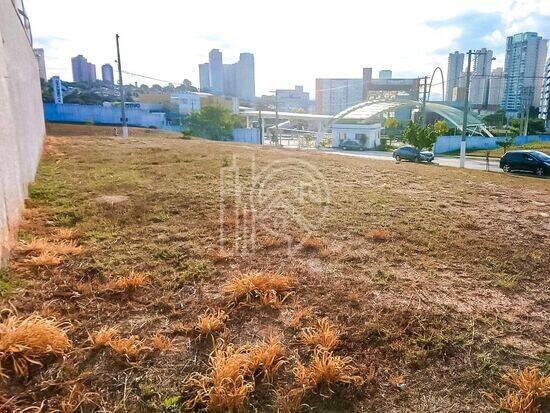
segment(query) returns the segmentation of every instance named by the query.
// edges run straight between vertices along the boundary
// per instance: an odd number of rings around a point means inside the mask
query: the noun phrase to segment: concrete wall
[[[380,123],[372,124],[344,124],[334,123],[332,126],[332,148],[338,148],[343,141],[348,140],[359,142],[359,135],[365,135],[367,139],[365,145],[366,149],[373,149],[380,145],[381,125]]]
[[[493,137],[493,138],[478,136],[470,136],[466,138],[466,149],[469,150],[492,149],[498,148],[496,142],[505,139],[502,137]],[[434,153],[438,154],[456,151],[460,149],[461,136],[439,136],[434,147]],[[533,142],[542,141],[550,141],[550,135],[530,135],[526,136],[519,136],[514,139],[514,145],[522,145]]]
[[[45,131],[38,66],[29,40],[11,0],[0,0],[0,260],[5,260],[16,234],[16,230],[27,193],[27,186],[34,178],[40,155]]]
[[[115,106],[84,105],[74,104],[64,104],[44,103],[44,115],[46,120],[52,122],[63,122],[86,123],[91,122],[95,124],[101,124],[116,125],[120,124],[121,115],[119,107]],[[163,128],[166,124],[164,113],[152,113],[139,109],[133,109],[127,108],[126,111],[129,126],[150,127]]]

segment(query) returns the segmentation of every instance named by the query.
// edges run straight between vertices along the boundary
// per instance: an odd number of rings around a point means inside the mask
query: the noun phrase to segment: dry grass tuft
[[[157,332],[151,339],[151,346],[154,350],[161,351],[168,351],[173,349],[174,347],[173,340],[170,339],[164,336]]]
[[[109,288],[120,291],[133,291],[142,286],[146,284],[147,280],[147,276],[145,274],[137,273],[132,271],[129,275],[112,280],[108,285]]]
[[[510,391],[500,400],[500,409],[512,413],[537,413],[542,412],[541,407],[541,402],[550,396],[550,376],[543,376],[538,369],[533,367],[527,367],[523,370],[511,370],[503,375],[504,380],[515,389]]]
[[[285,246],[289,243],[283,239],[276,237],[270,236],[262,240],[261,244],[262,248],[268,249],[281,247]]]
[[[108,346],[113,339],[118,336],[118,332],[116,328],[104,326],[98,331],[90,336],[90,340],[93,346],[97,348],[98,347],[103,347]]]
[[[285,354],[285,349],[281,341],[273,337],[269,337],[267,340],[251,348],[249,353],[251,362],[251,370],[256,373],[260,372],[265,377],[267,381],[270,381],[273,376],[277,371],[285,362],[284,358]]]
[[[307,345],[322,348],[320,349],[330,350],[334,349],[338,345],[340,333],[337,327],[332,324],[327,318],[324,318],[320,320],[319,319],[317,327],[313,328],[307,328],[302,331],[300,338],[303,343]]]
[[[216,412],[238,412],[244,410],[250,395],[255,390],[255,378],[263,377],[269,380],[284,363],[284,347],[280,341],[270,337],[268,340],[253,346],[247,346],[235,347],[231,345],[224,347],[219,347],[211,354],[209,359],[210,367],[206,375],[195,373],[187,378],[184,387],[184,392],[190,393],[184,407],[190,410],[205,408],[209,411]]]
[[[362,377],[354,374],[356,369],[351,366],[351,358],[336,356],[330,352],[323,350],[315,350],[310,366],[305,366],[299,362],[294,371],[297,384],[304,389],[325,389],[332,393],[332,388],[337,384],[348,384],[361,385],[364,381]]]
[[[133,335],[127,338],[116,337],[110,340],[108,344],[116,353],[126,356],[130,359],[134,359],[138,357],[141,352],[145,350],[144,344],[142,340],[140,340],[138,336]]]
[[[73,228],[59,228],[56,235],[55,236],[56,239],[67,240],[74,240],[79,238],[80,236],[79,232]]]
[[[300,242],[302,246],[302,248],[306,251],[319,251],[326,247],[325,243],[319,238],[310,236],[303,238]]]
[[[289,291],[293,288],[294,282],[293,277],[284,274],[263,272],[253,272],[244,274],[234,278],[223,286],[223,290],[230,298],[234,302],[245,302],[249,303],[255,300],[265,305],[278,306],[284,302],[289,295]]]
[[[22,318],[15,316],[10,316],[0,323],[0,376],[8,379],[8,375],[4,373],[4,363],[9,363],[17,376],[28,376],[30,364],[42,365],[39,359],[49,354],[61,355],[71,347],[71,343],[66,334],[68,325],[57,322],[54,318],[46,318],[36,315],[32,315],[26,318]]]
[[[199,334],[201,336],[206,336],[211,335],[223,329],[225,322],[227,318],[227,314],[222,310],[216,310],[208,309],[204,314],[199,315],[197,323],[195,329]]]
[[[48,251],[44,251],[37,256],[27,259],[26,262],[32,266],[39,267],[48,267],[60,265],[63,260],[62,258],[55,254]]]
[[[312,307],[302,307],[304,308],[299,308],[293,311],[292,313],[285,322],[286,326],[296,329],[302,328],[304,321],[312,318],[314,314]]]
[[[224,348],[218,348],[209,357],[210,367],[207,374],[194,373],[186,379],[184,386],[184,393],[189,392],[191,396],[187,398],[184,407],[190,410],[198,410],[203,407],[212,412],[236,412],[244,410],[249,396],[253,391],[255,386],[250,376],[250,359],[247,347],[236,348],[232,346]]]
[[[62,242],[49,244],[48,251],[55,254],[60,255],[78,255],[83,252],[83,248],[77,245],[75,241],[64,241]]]
[[[30,242],[26,243],[22,243],[17,246],[17,250],[25,253],[36,252],[40,253],[48,250],[50,245],[47,239],[41,238],[32,238]]]
[[[383,229],[380,229],[376,230],[372,230],[368,232],[367,232],[366,236],[373,241],[379,243],[387,242],[391,239],[391,235],[389,231]]]

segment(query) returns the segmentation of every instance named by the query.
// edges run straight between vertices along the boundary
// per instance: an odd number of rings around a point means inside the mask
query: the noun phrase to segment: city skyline
[[[425,1],[427,11],[406,3],[400,4],[400,12],[388,18],[384,8],[342,4],[337,10],[329,12],[324,6],[287,5],[307,20],[314,19],[316,24],[343,24],[347,29],[341,32],[320,30],[316,41],[296,41],[297,32],[263,30],[272,20],[281,23],[287,18],[280,10],[260,22],[248,21],[239,15],[229,22],[224,20],[224,10],[230,6],[221,2],[215,4],[220,10],[219,16],[208,16],[209,23],[187,21],[183,27],[177,29],[185,47],[168,50],[175,26],[171,22],[178,19],[183,10],[181,5],[168,1],[159,1],[159,7],[152,10],[134,6],[136,18],[131,23],[121,22],[116,18],[116,10],[126,8],[124,0],[113,4],[100,1],[95,3],[90,18],[83,22],[63,22],[64,28],[61,36],[49,17],[56,10],[36,0],[27,0],[27,9],[33,24],[35,47],[44,47],[48,74],[69,78],[70,69],[66,62],[72,56],[83,53],[91,61],[114,64],[114,34],[117,30],[121,34],[122,61],[125,70],[176,83],[188,78],[199,87],[198,64],[208,60],[208,51],[217,48],[223,50],[227,61],[237,61],[240,51],[245,50],[254,53],[256,62],[256,92],[258,96],[277,88],[289,88],[301,83],[310,94],[315,89],[315,78],[330,77],[354,77],[358,67],[372,67],[376,70],[391,69],[394,77],[411,77],[429,74],[435,66],[441,66],[445,71],[448,54],[455,50],[465,51],[485,47],[494,51],[496,59],[492,67],[503,67],[506,36],[523,31],[536,31],[546,39],[550,34],[550,4],[542,1],[519,2],[511,1],[463,2],[459,5],[451,1],[436,2]],[[125,75],[125,82],[162,83],[158,81]],[[59,0],[58,6],[69,12],[77,7],[70,2]],[[369,23],[359,24],[362,8],[368,9]],[[162,25],[156,23],[153,31],[142,31],[143,25],[160,20],[162,16]],[[256,6],[246,0],[238,4],[244,8]],[[391,27],[407,27],[407,36]],[[101,12],[103,3],[113,11],[107,14]],[[191,12],[195,5],[185,5],[186,13]],[[357,49],[357,38],[365,39]],[[174,13],[162,13],[168,6]],[[101,31],[94,28],[99,21]],[[352,6],[357,13],[348,13]]]

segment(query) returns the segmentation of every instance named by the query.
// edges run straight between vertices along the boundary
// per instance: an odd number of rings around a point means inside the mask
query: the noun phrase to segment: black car
[[[393,151],[393,156],[397,161],[406,160],[417,162],[432,162],[434,159],[434,154],[429,151],[420,151],[414,147],[410,146],[403,146]]]
[[[519,171],[535,173],[539,176],[550,175],[550,156],[540,151],[528,150],[508,151],[500,160],[500,167],[505,172]]]
[[[344,150],[364,150],[367,149],[358,142],[354,140],[345,140],[340,144],[340,148]]]

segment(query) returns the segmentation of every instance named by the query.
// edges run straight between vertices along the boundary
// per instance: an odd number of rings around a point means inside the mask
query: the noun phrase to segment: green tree
[[[433,126],[430,125],[426,126],[421,126],[416,124],[411,121],[404,130],[401,137],[404,142],[413,146],[420,150],[432,147],[437,139],[438,135]]]
[[[389,117],[390,118],[386,118],[384,122],[384,128],[387,129],[394,129],[398,128],[399,124],[399,123],[395,118]]]
[[[439,120],[434,123],[433,127],[438,136],[443,136],[448,134],[450,130],[446,122],[442,120]]]
[[[501,128],[506,124],[506,120],[505,111],[501,109],[501,110],[496,111],[496,112],[483,117],[483,122],[488,126],[496,127],[497,128]]]
[[[220,140],[231,137],[233,129],[238,122],[236,115],[234,115],[228,110],[223,108],[211,106],[208,106],[201,109],[201,111],[190,114],[182,120],[182,126],[184,131],[188,131],[195,136],[203,137],[215,140]]]
[[[513,145],[514,140],[514,136],[506,136],[504,139],[496,141],[497,146],[503,148],[503,153],[506,153],[509,148]]]

